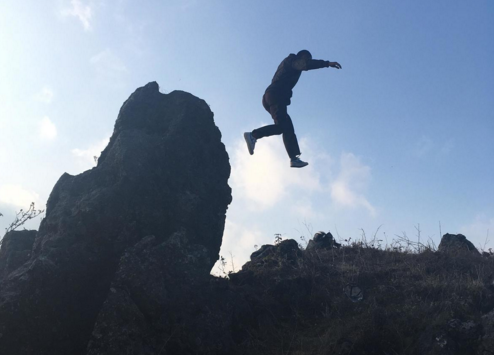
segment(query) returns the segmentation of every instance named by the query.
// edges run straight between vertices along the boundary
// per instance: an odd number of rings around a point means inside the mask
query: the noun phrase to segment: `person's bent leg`
[[[286,151],[290,158],[290,166],[296,168],[300,168],[308,165],[308,163],[301,161],[298,157],[301,153],[299,147],[297,138],[294,131],[293,123],[287,112],[287,107],[290,103],[289,98],[277,96],[272,92],[267,91],[263,97],[262,103],[264,107],[271,115],[276,124],[280,128],[277,132],[281,131]]]
[[[264,126],[254,130],[251,133],[254,139],[258,139],[274,135],[279,135],[283,133],[275,118],[271,113],[270,105],[271,97],[269,93],[264,94],[262,100],[262,104],[266,111],[271,114],[271,115],[275,123],[276,124]]]
[[[295,158],[301,154],[299,147],[297,138],[295,134],[294,129],[293,123],[290,117],[287,112],[287,107],[283,105],[272,105],[271,108],[271,113],[275,121],[281,129],[283,136],[284,146],[291,160]]]
[[[271,125],[269,125],[261,127],[252,131],[252,136],[256,139],[258,139],[274,135],[278,135],[282,134],[282,129],[279,125],[275,124]]]

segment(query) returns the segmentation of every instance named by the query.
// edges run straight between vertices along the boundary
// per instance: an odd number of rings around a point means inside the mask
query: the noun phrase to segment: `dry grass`
[[[480,316],[494,308],[494,258],[477,256],[472,253],[447,254],[435,252],[435,246],[409,242],[405,237],[384,248],[375,239],[368,242],[363,238],[339,249],[311,251],[304,251],[303,255],[294,261],[280,255],[272,255],[262,263],[248,265],[249,278],[242,277],[242,272],[232,279],[236,291],[254,299],[256,325],[248,330],[249,334],[239,348],[239,353],[251,354],[420,354],[429,348],[431,355],[443,341],[442,335],[455,338],[455,322],[480,324]],[[457,339],[449,340],[448,346],[454,341],[455,350],[451,354],[460,353],[479,345],[476,341],[457,333]],[[343,290],[349,285],[357,286],[363,290],[363,301],[352,302]]]

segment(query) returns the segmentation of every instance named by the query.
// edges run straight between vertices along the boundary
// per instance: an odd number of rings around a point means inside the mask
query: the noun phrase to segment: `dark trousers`
[[[263,97],[262,103],[265,109],[270,113],[275,124],[266,126],[253,130],[252,133],[253,137],[257,139],[270,136],[283,134],[283,140],[288,156],[292,159],[301,154],[299,147],[297,138],[294,131],[294,127],[291,119],[287,112],[287,101],[276,98],[275,95],[266,92]]]

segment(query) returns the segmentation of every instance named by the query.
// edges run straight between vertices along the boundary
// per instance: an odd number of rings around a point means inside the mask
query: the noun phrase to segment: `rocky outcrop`
[[[454,235],[456,234],[452,234],[446,233],[442,238],[440,243],[438,247],[439,252],[453,253],[466,252],[471,252],[475,254],[479,254],[478,250],[475,247],[464,235],[460,234]]]
[[[291,239],[281,241],[275,245],[264,245],[253,253],[251,254],[250,259],[242,268],[242,272],[248,270],[252,267],[260,265],[272,265],[277,264],[279,260],[287,261],[291,263],[296,263],[298,258],[302,257],[302,251],[296,241]]]
[[[11,231],[6,234],[1,241],[0,254],[0,280],[8,276],[10,273],[18,268],[30,258],[32,248],[37,232],[34,230],[24,230],[22,231]]]
[[[147,354],[152,355],[161,353],[184,354],[228,354],[232,344],[231,334],[232,322],[232,306],[238,302],[231,302],[232,296],[228,290],[228,281],[224,279],[216,279],[201,272],[205,267],[201,264],[204,251],[200,245],[191,246],[186,235],[182,231],[176,233],[167,240],[158,243],[154,236],[145,238],[135,246],[127,250],[122,257],[108,296],[98,317],[88,347],[87,355]]]
[[[326,233],[322,231],[315,233],[313,239],[309,240],[309,242],[306,249],[308,250],[327,249],[337,248],[341,247],[341,244],[337,243],[334,239],[333,235],[330,232]]]
[[[171,308],[178,292],[186,300],[193,284],[205,282],[218,256],[224,226],[226,209],[231,200],[231,191],[227,183],[230,171],[227,154],[211,111],[205,101],[179,90],[166,95],[159,92],[158,84],[154,82],[136,90],[122,106],[110,142],[99,158],[97,167],[76,176],[64,174],[56,184],[47,203],[46,216],[36,237],[30,259],[0,284],[0,354],[84,354],[92,332],[91,350],[103,345],[113,323],[120,331],[112,340],[151,326]],[[112,316],[118,309],[121,318],[111,323]],[[134,339],[151,345],[153,340]]]

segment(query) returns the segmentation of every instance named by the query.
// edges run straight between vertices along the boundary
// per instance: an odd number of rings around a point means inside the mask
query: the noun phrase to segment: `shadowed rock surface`
[[[330,232],[326,233],[322,231],[319,232],[318,232],[314,235],[313,239],[309,240],[307,247],[307,250],[325,249],[329,249],[341,247],[341,245],[335,241],[333,236]]]
[[[6,234],[1,241],[0,254],[0,280],[8,276],[10,273],[18,268],[30,258],[33,244],[37,233],[35,230],[24,230],[22,231],[11,231]]]
[[[441,252],[455,253],[464,252],[471,252],[475,254],[479,254],[478,250],[475,247],[464,235],[460,234],[452,234],[446,233],[442,238],[440,243],[438,247],[438,251]]]
[[[192,246],[183,232],[178,232],[166,241],[158,242],[154,236],[146,237],[123,255],[109,294],[97,319],[88,348],[88,355],[148,354],[150,355],[163,353],[176,354],[229,354],[233,345],[232,332],[233,307],[239,308],[243,303],[231,294],[227,279],[217,279],[200,271],[209,269],[202,263],[203,247],[198,245]]]
[[[210,270],[218,258],[224,226],[226,209],[231,200],[231,190],[227,183],[230,172],[228,157],[218,129],[214,124],[213,115],[206,103],[190,94],[178,90],[166,95],[160,93],[157,83],[153,82],[136,90],[122,106],[110,142],[99,158],[97,167],[76,176],[64,174],[56,184],[47,203],[46,216],[36,237],[30,259],[0,284],[0,354],[84,354],[98,314],[111,311],[107,307],[102,311],[103,302],[107,305],[116,297],[138,300],[150,296],[149,304],[154,305],[152,298],[170,294],[175,273],[181,277],[185,274],[195,280],[207,278]],[[149,268],[163,276],[160,289],[142,290],[141,294],[133,292],[138,285],[146,283],[145,277],[158,277],[141,271],[142,281],[125,272],[140,272],[138,261],[144,256],[160,258],[160,248],[175,252],[176,257],[169,254],[165,266],[154,260],[146,260],[152,265],[162,265],[164,269]],[[135,316],[145,319],[148,313],[137,308]],[[117,288],[111,290],[112,279]],[[187,263],[186,268],[178,264]]]

